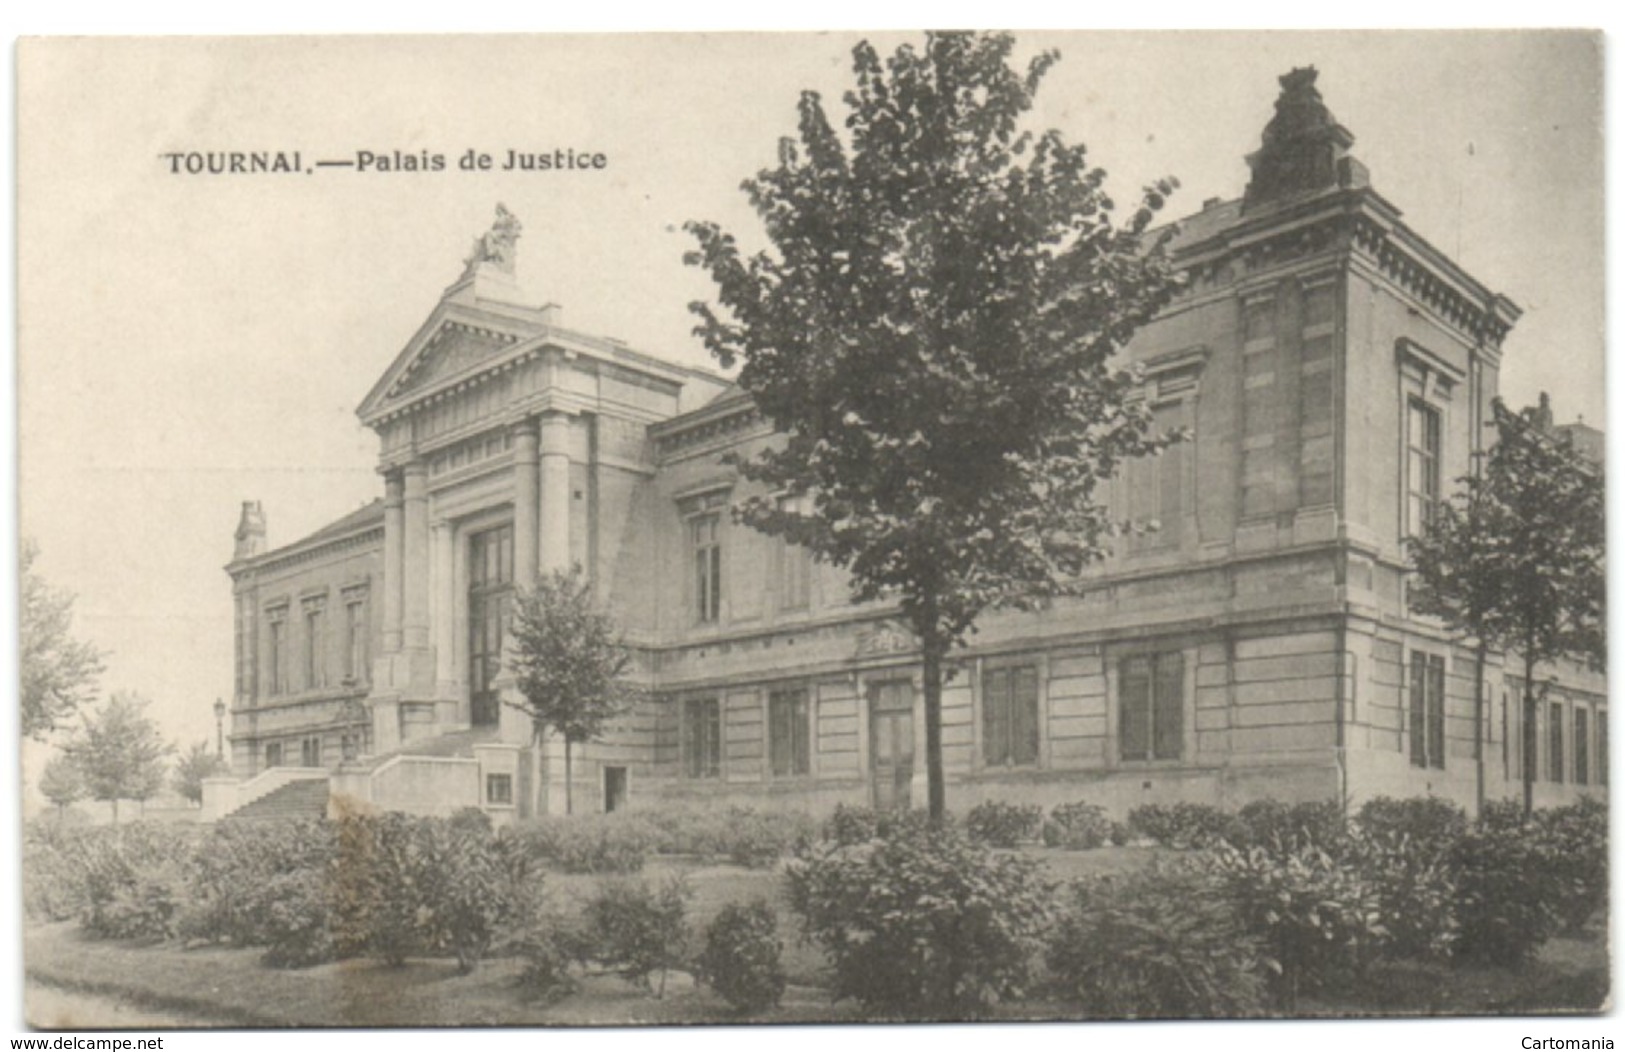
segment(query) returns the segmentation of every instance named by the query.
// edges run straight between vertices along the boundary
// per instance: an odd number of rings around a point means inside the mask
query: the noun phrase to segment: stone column
[[[400,471],[391,471],[385,475],[384,526],[384,581],[382,647],[385,653],[399,652],[402,644],[402,602],[404,578],[402,564],[403,542],[403,504],[404,482]]]
[[[514,433],[514,580],[519,587],[527,589],[532,586],[537,572],[539,547],[538,447],[539,439],[536,420],[525,420],[516,427]]]
[[[403,649],[424,650],[429,646],[429,529],[426,484],[426,468],[422,461],[414,461],[404,468],[403,543],[402,547],[403,581],[401,624]]]
[[[571,562],[570,527],[570,464],[568,447],[570,431],[569,417],[565,413],[549,412],[542,415],[540,430],[540,534],[539,568],[542,573],[569,569]]]
[[[443,521],[432,525],[433,577],[433,602],[432,619],[436,664],[437,696],[452,697],[455,693],[454,649],[455,645],[456,593],[454,568],[455,546],[455,530],[452,523]]]

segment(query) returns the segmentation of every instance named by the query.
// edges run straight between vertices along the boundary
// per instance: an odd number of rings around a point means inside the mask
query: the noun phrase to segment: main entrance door
[[[499,694],[492,684],[501,671],[504,640],[507,633],[513,577],[513,528],[509,525],[474,534],[470,539],[470,563],[468,604],[471,723],[476,726],[495,725],[499,719]]]
[[[874,804],[877,810],[907,810],[911,807],[910,792],[914,761],[914,729],[912,684],[906,680],[873,684],[870,689],[870,757]]]

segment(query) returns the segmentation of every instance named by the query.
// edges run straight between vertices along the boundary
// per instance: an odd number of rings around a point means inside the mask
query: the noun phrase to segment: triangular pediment
[[[534,308],[484,300],[469,294],[460,284],[450,289],[356,410],[364,422],[452,376],[478,368],[481,363],[502,357],[516,347],[550,331],[552,308]]]
[[[397,396],[421,389],[440,379],[459,373],[501,353],[516,342],[516,336],[480,329],[468,325],[449,321],[432,335],[426,347],[391,388],[388,394]]]

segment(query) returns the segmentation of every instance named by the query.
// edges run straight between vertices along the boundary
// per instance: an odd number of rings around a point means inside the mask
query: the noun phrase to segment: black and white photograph
[[[20,755],[18,1026],[49,1032],[1065,1022],[1068,1042],[1106,1021],[1167,1041],[1151,1020],[1251,1020],[1250,1033],[1312,1020],[1529,1018],[1527,1033],[1612,1049],[1605,499],[1604,34],[1585,31],[928,31],[23,38],[16,43],[16,390]]]

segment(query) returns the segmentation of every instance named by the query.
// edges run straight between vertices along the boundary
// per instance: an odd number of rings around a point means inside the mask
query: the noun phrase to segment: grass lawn
[[[450,959],[420,959],[396,969],[372,960],[336,962],[302,970],[277,970],[259,964],[260,950],[106,941],[89,938],[72,923],[37,925],[24,931],[24,952],[29,981],[28,1017],[34,1025],[50,1027],[71,1007],[75,1027],[140,1026],[141,1012],[180,1026],[382,1026],[551,1025],[862,1021],[870,1017],[850,1002],[830,1003],[823,956],[802,942],[780,872],[655,858],[641,876],[654,883],[680,873],[690,885],[689,922],[699,932],[725,904],[765,897],[777,912],[791,987],[779,1009],[740,1021],[721,1000],[680,972],[670,976],[665,999],[657,999],[611,975],[588,975],[576,992],[551,1005],[530,1001],[518,987],[519,960],[487,960],[470,976],[460,976]],[[1523,970],[1395,966],[1344,998],[1303,1003],[1303,1015],[1502,1014],[1595,1010],[1608,991],[1607,948],[1602,933],[1590,930],[1583,939],[1553,939],[1539,961]],[[1034,850],[1057,880],[1137,868],[1161,851],[1149,848],[1109,848],[1086,852]],[[549,897],[566,910],[602,878],[548,874]],[[1059,1004],[1025,1003],[994,1012],[997,1018],[1076,1018],[1075,1010]]]

